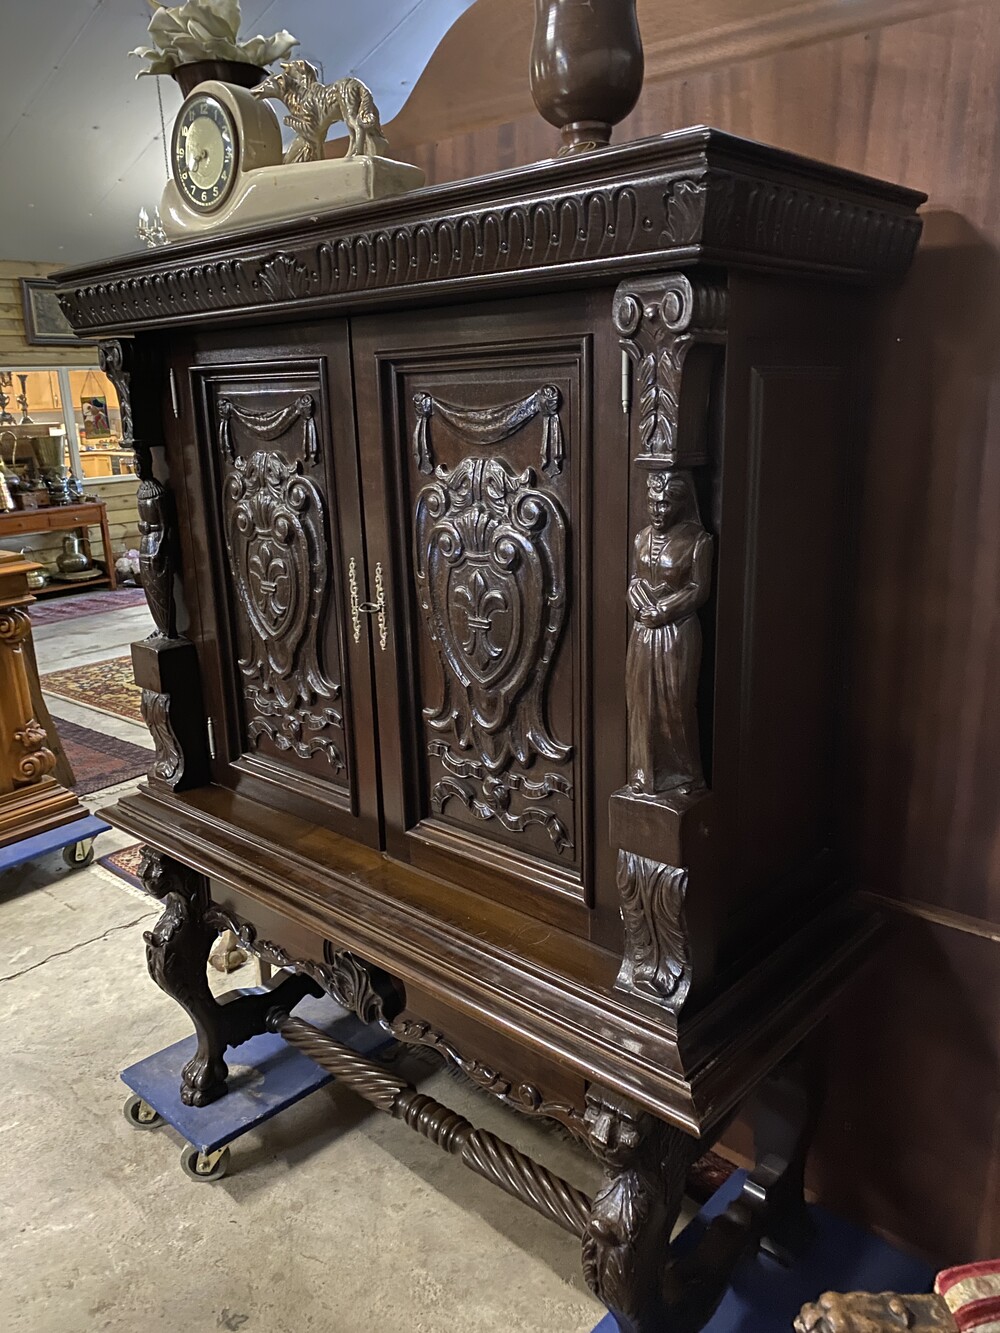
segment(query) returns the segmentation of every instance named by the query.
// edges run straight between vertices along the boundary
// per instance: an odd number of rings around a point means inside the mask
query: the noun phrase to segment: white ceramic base
[[[425,175],[419,167],[380,157],[359,156],[351,159],[338,159],[258,168],[241,175],[228,202],[215,213],[199,214],[185,204],[173,180],[168,181],[159,207],[164,229],[170,239],[187,238],[252,226],[261,223],[313,216],[336,207],[400,194],[424,185]]]

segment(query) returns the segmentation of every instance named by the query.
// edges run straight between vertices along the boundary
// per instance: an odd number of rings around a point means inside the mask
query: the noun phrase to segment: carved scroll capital
[[[617,878],[624,929],[623,959],[615,985],[616,989],[650,1000],[675,1013],[681,1008],[691,985],[691,962],[684,912],[689,872],[685,868],[672,866],[620,849],[618,855]]]
[[[679,272],[660,277],[625,281],[616,290],[611,314],[621,347],[635,366],[638,394],[640,451],[636,461],[642,466],[693,467],[707,461],[702,431],[682,440],[680,426],[681,387],[686,359],[692,347],[699,342],[717,343],[724,339],[728,293],[722,284],[701,280],[693,281]]]
[[[31,624],[29,615],[22,607],[14,606],[0,607],[0,644],[10,648],[14,648],[26,639],[30,631]]]

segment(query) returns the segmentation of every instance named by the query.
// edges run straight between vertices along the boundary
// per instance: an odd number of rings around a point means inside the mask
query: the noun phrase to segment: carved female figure
[[[703,637],[696,612],[709,595],[711,572],[711,537],[701,524],[691,473],[682,471],[657,470],[648,475],[647,490],[650,525],[637,533],[628,599],[634,622],[627,654],[626,677],[629,782],[634,792],[688,794],[704,786],[699,747],[696,701]]]

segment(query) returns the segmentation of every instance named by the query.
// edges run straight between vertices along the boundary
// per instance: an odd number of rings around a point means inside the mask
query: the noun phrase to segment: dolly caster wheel
[[[124,1104],[123,1113],[126,1120],[132,1127],[143,1130],[156,1128],[164,1123],[162,1117],[138,1095],[132,1095]]]
[[[189,1147],[185,1148],[181,1156],[181,1167],[190,1178],[200,1181],[217,1181],[227,1174],[230,1158],[230,1148],[226,1146],[213,1153],[203,1154],[197,1148]]]
[[[71,868],[82,868],[92,863],[94,855],[93,839],[87,838],[63,848],[62,854],[65,864]]]

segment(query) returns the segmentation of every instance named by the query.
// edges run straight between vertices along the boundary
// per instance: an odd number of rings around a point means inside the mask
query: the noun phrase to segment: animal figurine
[[[289,111],[283,122],[297,133],[283,157],[284,163],[320,161],[324,157],[323,148],[329,127],[340,120],[345,124],[349,133],[348,158],[359,156],[385,156],[389,145],[382,133],[378,111],[369,88],[358,78],[348,77],[328,85],[320,83],[317,69],[304,58],[282,63],[280,72],[274,73],[252,90],[255,98],[281,101]]]

